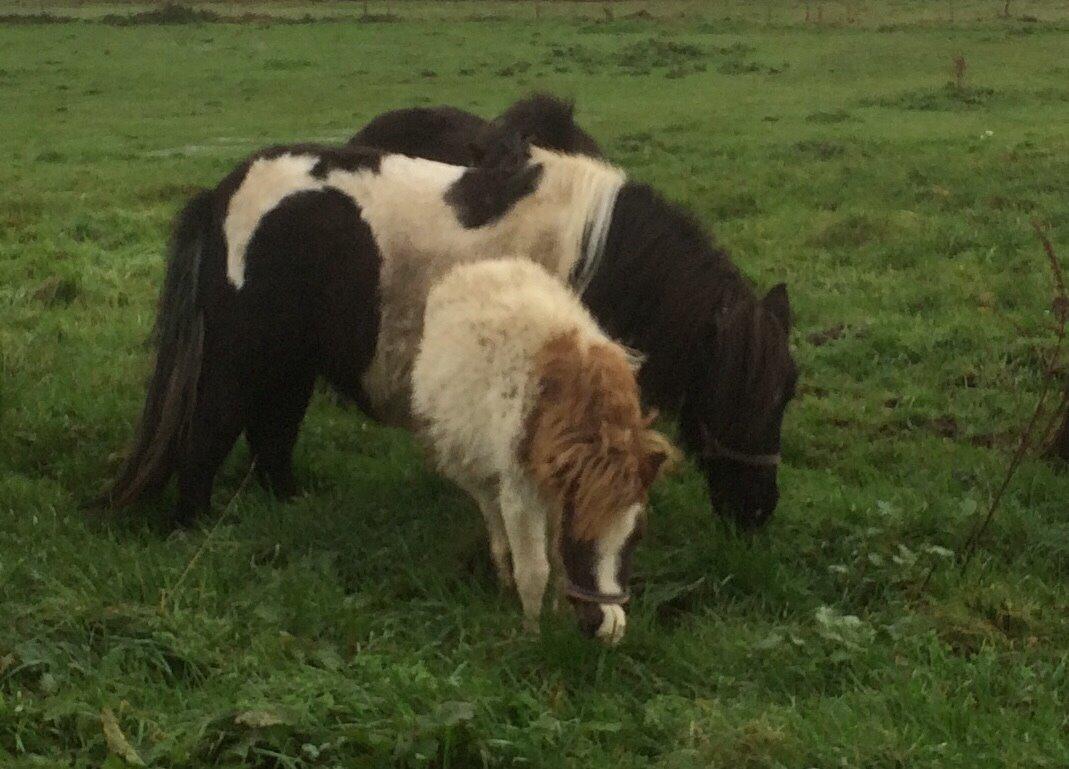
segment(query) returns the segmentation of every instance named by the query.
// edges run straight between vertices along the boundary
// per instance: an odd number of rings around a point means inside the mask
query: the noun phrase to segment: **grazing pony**
[[[639,378],[646,398],[679,414],[683,439],[705,468],[715,503],[751,525],[765,520],[777,503],[776,469],[783,412],[794,388],[795,368],[788,349],[789,307],[784,286],[759,299],[724,253],[712,246],[696,222],[646,186],[628,181],[622,171],[599,160],[533,148],[497,165],[467,168],[365,149],[298,145],[269,148],[250,157],[213,189],[196,195],[177,220],[156,324],[157,358],[133,448],[108,496],[115,507],[160,489],[177,472],[179,495],[174,519],[184,523],[209,505],[215,473],[243,430],[264,480],[282,496],[293,492],[291,453],[315,381],[320,375],[382,422],[411,427],[411,370],[420,338],[427,294],[453,266],[506,254],[522,255],[571,285],[607,333],[646,356]]]
[[[420,157],[454,165],[471,166],[482,164],[488,154],[510,136],[520,136],[535,146],[567,153],[600,157],[602,153],[592,137],[576,125],[574,118],[574,105],[570,102],[548,94],[535,94],[517,101],[491,122],[473,114],[450,106],[404,108],[387,112],[374,118],[349,140],[349,146],[373,147],[388,152]]]
[[[500,259],[457,266],[433,287],[428,297],[422,335],[412,373],[413,410],[417,432],[429,448],[440,470],[472,495],[482,511],[490,537],[491,555],[502,584],[517,587],[528,626],[537,625],[552,561],[556,562],[584,633],[613,644],[621,639],[625,628],[631,555],[641,532],[648,489],[673,450],[665,438],[649,428],[641,409],[632,360],[624,349],[604,335],[577,298],[545,270],[525,259]]]
[[[646,185],[626,181],[614,194],[609,235],[602,247],[588,252],[584,267],[571,276],[574,288],[605,330],[648,358],[639,379],[645,401],[679,419],[684,446],[703,470],[714,508],[749,529],[770,519],[779,499],[777,475],[783,414],[794,393],[797,373],[786,342],[792,318],[786,286],[780,284],[759,301],[724,251],[713,242],[689,213],[671,204]],[[595,142],[574,123],[571,106],[551,96],[537,95],[516,103],[492,124],[498,133],[488,132],[488,123],[452,107],[391,111],[372,120],[352,141],[456,164],[473,164],[483,158],[488,134],[496,140],[509,129],[530,137],[532,144],[565,152],[601,156]]]

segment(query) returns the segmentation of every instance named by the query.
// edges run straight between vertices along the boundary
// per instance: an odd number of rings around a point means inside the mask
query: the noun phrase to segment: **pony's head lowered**
[[[582,347],[575,331],[552,339],[541,349],[536,365],[541,388],[528,427],[524,459],[542,495],[558,515],[556,530],[557,549],[569,596],[583,632],[613,644],[623,636],[632,552],[643,530],[648,491],[665,461],[677,453],[667,439],[649,427],[652,418],[642,414],[632,361],[621,347],[601,342]]]
[[[747,292],[718,309],[712,321],[707,351],[698,365],[699,386],[692,387],[683,404],[681,424],[685,443],[698,457],[706,478],[713,507],[746,528],[755,528],[768,521],[779,499],[777,476],[780,454],[781,430],[785,409],[794,394],[798,372],[787,342],[792,319],[786,286],[780,283],[759,300]]]

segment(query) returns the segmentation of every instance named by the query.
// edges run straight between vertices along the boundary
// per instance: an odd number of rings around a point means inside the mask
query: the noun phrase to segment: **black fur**
[[[517,134],[522,138],[539,147],[571,154],[580,154],[595,157],[602,157],[601,149],[591,136],[577,126],[574,119],[574,103],[549,94],[536,93],[514,103],[482,130],[475,144],[476,152],[486,152],[511,134]]]
[[[374,118],[349,140],[349,145],[372,147],[389,152],[424,158],[455,165],[474,166],[473,143],[488,122],[473,114],[447,106],[400,109],[384,113]]]
[[[449,106],[395,110],[377,116],[349,140],[349,145],[360,145],[461,166],[481,165],[501,142],[513,136],[518,136],[536,146],[562,152],[600,157],[602,153],[595,140],[575,123],[573,103],[548,94],[534,94],[514,103],[492,122],[475,115]]]
[[[540,165],[529,165],[524,161],[517,165],[510,164],[468,169],[446,192],[445,201],[454,208],[459,222],[465,227],[470,229],[487,225],[503,217],[513,205],[536,189],[543,170]]]
[[[316,148],[320,158],[311,171],[311,175],[319,179],[325,179],[332,170],[339,170],[353,172],[364,169],[368,169],[378,173],[381,162],[382,152],[376,149],[360,147],[352,147],[343,149],[325,148]]]
[[[789,308],[785,287],[776,287],[765,300],[759,299],[724,250],[717,247],[690,214],[671,204],[646,185],[628,182],[621,190],[612,215],[603,258],[582,298],[607,333],[642,352],[647,359],[639,375],[643,396],[650,404],[679,416],[684,445],[704,467],[713,503],[745,525],[758,525],[768,519],[778,502],[776,468],[751,466],[717,457],[711,440],[744,454],[778,454],[783,412],[793,392],[797,372],[788,348]]]
[[[273,148],[252,157],[229,175],[213,192],[198,194],[178,220],[157,325],[159,351],[134,449],[109,496],[112,507],[122,507],[160,489],[175,471],[178,475],[179,498],[174,520],[183,524],[209,505],[215,474],[241,432],[245,432],[262,478],[281,496],[294,492],[291,453],[316,377],[322,375],[340,392],[366,406],[359,380],[373,357],[379,324],[378,282],[382,260],[370,230],[351,198],[334,189],[301,192],[288,197],[262,219],[246,250],[245,287],[238,293],[228,281],[222,220],[232,195],[256,158],[281,154],[286,148]],[[322,153],[323,163],[354,164],[368,159],[367,153],[356,152],[351,158]],[[308,152],[315,150],[304,145],[290,150]]]
[[[157,315],[152,337],[156,350],[155,363],[132,448],[115,481],[105,496],[109,506],[125,506],[143,495],[158,492],[170,477],[187,443],[201,364],[204,338],[204,316],[198,299],[201,265],[214,219],[212,193],[204,191],[192,198],[175,220],[167,259],[166,274],[158,302]]]

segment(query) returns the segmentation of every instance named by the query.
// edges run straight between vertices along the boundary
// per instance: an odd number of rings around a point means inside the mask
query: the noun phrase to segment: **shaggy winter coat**
[[[541,605],[550,561],[559,559],[573,597],[582,596],[597,607],[591,629],[604,640],[617,641],[625,629],[623,608],[612,599],[625,594],[631,542],[650,485],[671,449],[664,438],[650,429],[641,409],[635,375],[637,361],[604,334],[575,296],[543,269],[524,259],[483,261],[455,268],[430,291],[421,340],[412,373],[413,409],[419,431],[442,472],[472,493],[480,504],[490,532],[492,554],[502,580],[509,581],[509,552],[527,619],[535,620]],[[575,557],[585,547],[587,557]]]

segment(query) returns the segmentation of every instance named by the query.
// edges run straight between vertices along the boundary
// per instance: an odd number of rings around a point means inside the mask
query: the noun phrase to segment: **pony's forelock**
[[[621,347],[603,342],[582,346],[576,331],[553,337],[539,351],[535,367],[541,388],[528,423],[523,457],[542,495],[559,511],[567,508],[573,511],[567,524],[571,536],[580,541],[596,540],[633,505],[643,501],[664,460],[676,453],[666,438],[649,428],[649,420],[642,413],[633,367],[634,362]]]

